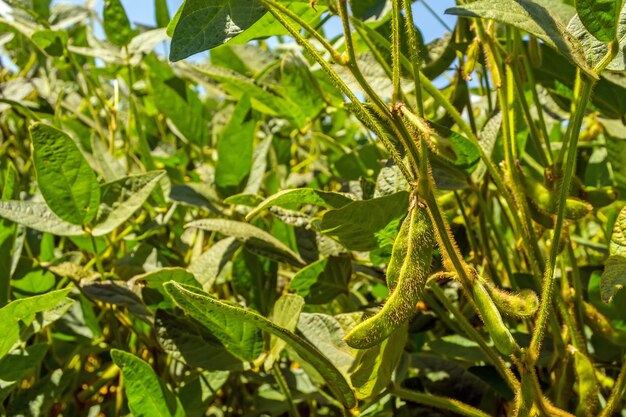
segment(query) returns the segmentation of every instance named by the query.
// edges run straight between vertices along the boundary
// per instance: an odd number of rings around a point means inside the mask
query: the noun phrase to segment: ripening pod
[[[480,47],[480,43],[477,37],[469,45],[467,50],[465,64],[463,70],[463,75],[465,80],[468,81],[472,79],[471,75],[474,71],[479,55]]]
[[[619,194],[616,188],[609,186],[605,187],[585,187],[581,194],[583,194],[583,199],[590,203],[594,208],[601,208],[609,205],[618,200]]]
[[[392,253],[387,272],[387,280],[390,291],[390,295],[381,310],[355,327],[344,337],[344,341],[351,347],[357,349],[367,349],[379,344],[391,335],[393,331],[411,319],[416,311],[416,305],[420,300],[429,274],[435,242],[432,221],[426,208],[421,206],[419,202],[415,202],[410,212],[404,220],[392,249]]]
[[[508,291],[498,288],[491,284],[487,284],[486,287],[494,302],[500,311],[507,315],[524,318],[532,317],[537,311],[539,307],[539,300],[537,294],[533,291],[529,289],[524,289],[514,292]]]
[[[503,320],[497,307],[484,285],[481,283],[479,277],[472,282],[472,294],[475,304],[489,334],[494,342],[495,347],[504,355],[511,355],[519,348]]]

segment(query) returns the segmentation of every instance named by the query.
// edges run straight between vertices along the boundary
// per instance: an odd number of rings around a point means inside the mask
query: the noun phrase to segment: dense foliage
[[[608,417],[625,413],[626,374],[626,242],[626,7],[621,0],[460,0],[447,13],[459,16],[451,34],[424,45],[419,23],[437,16],[414,15],[413,0],[187,0],[171,19],[164,0],[155,0],[157,29],[130,24],[120,0],[106,0],[102,10],[38,0],[5,0],[8,10],[0,18],[0,413],[12,416],[304,416],[567,415]],[[327,37],[328,26],[341,25],[344,34]],[[185,62],[185,58],[208,49],[208,57]]]

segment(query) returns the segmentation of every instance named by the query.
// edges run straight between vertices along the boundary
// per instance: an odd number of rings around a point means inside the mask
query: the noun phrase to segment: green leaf
[[[576,0],[575,3],[578,17],[588,32],[601,42],[608,43],[615,39],[617,35],[617,29],[619,13],[622,7],[623,0]]]
[[[580,42],[570,34],[561,22],[560,18],[553,15],[550,10],[538,4],[528,0],[480,0],[469,4],[451,8],[446,10],[446,14],[451,14],[466,17],[474,17],[486,19],[493,19],[502,23],[508,24],[535,36],[540,39],[546,44],[563,55],[593,78],[597,78],[591,67],[587,65]]]
[[[101,202],[95,220],[95,224],[92,230],[92,235],[97,236],[104,235],[109,233],[127,221],[143,204],[148,198],[158,183],[161,178],[165,175],[165,171],[154,171],[144,174],[128,176],[115,181],[103,184],[100,186]]]
[[[170,55],[170,61],[177,61],[222,44],[244,31],[262,17],[267,12],[259,0],[186,0],[181,10],[180,16],[173,33]]]
[[[409,192],[402,191],[391,195],[369,200],[356,201],[346,205],[339,209],[329,211],[324,214],[320,226],[321,232],[336,239],[348,249],[358,251],[368,251],[378,248],[386,236],[384,236],[385,229],[393,225],[398,226],[399,222],[407,213],[409,200]]]
[[[174,308],[174,306],[170,299],[169,295],[164,291],[163,286],[164,282],[174,281],[190,287],[200,288],[200,284],[196,280],[192,274],[183,268],[175,267],[165,267],[137,276],[132,279],[132,284],[137,284],[141,286],[142,299],[145,304],[153,308],[165,309]]]
[[[128,45],[136,33],[131,27],[126,13],[120,0],[105,0],[103,12],[103,28],[108,40],[113,44],[120,47]]]
[[[355,362],[355,356],[352,349],[343,341],[345,332],[338,320],[334,317],[329,315],[318,313],[301,313],[297,328],[300,333],[325,356],[332,362],[335,367],[347,375]]]
[[[117,281],[103,281],[101,282],[81,282],[81,289],[91,298],[109,304],[120,306],[126,308],[135,315],[150,324],[152,316],[137,293],[132,290],[130,285],[125,282]]]
[[[178,360],[182,361],[191,367],[195,367],[210,370],[244,370],[244,363],[228,351],[215,336],[198,323],[178,317],[159,309],[155,315],[155,330],[159,343],[164,350]]]
[[[217,144],[217,161],[215,169],[215,181],[216,187],[221,196],[227,197],[241,192],[245,186],[252,167],[255,130],[256,121],[248,116],[251,110],[249,96],[244,96],[239,101],[233,111],[227,124],[218,135]]]
[[[54,213],[50,209],[45,203],[39,203],[28,201],[0,201],[0,216],[13,222],[20,224],[38,231],[50,233],[59,236],[80,236],[85,234],[84,230],[79,226],[67,222],[61,219]]]
[[[0,218],[0,307],[4,306],[9,300],[10,292],[10,284],[14,255],[14,246],[16,239],[17,228],[14,222]],[[15,167],[12,162],[8,162],[4,178],[2,192],[0,196],[0,204],[15,197],[17,189],[17,172]],[[1,207],[0,205],[0,217],[2,216]]]
[[[245,44],[252,40],[263,38],[267,38],[271,36],[289,35],[288,30],[279,22],[275,19],[271,13],[267,13],[244,31],[226,42],[229,44]],[[297,15],[306,22],[311,24],[318,21],[319,17],[328,9],[324,4],[316,4],[315,8],[311,7],[308,2],[296,1],[288,1],[282,0],[281,4]]]
[[[58,399],[62,397],[70,384],[76,376],[76,371],[72,369],[56,369],[50,372],[39,380],[29,389],[21,391],[13,398],[9,405],[7,415],[14,416],[37,417],[50,415],[49,411]]]
[[[18,381],[25,378],[31,372],[37,369],[41,363],[48,350],[48,343],[38,343],[23,349],[19,349],[12,352],[3,357],[0,361],[0,380],[5,381]]]
[[[213,285],[219,273],[225,265],[231,258],[240,245],[236,238],[230,237],[221,240],[211,246],[201,255],[190,263],[188,269],[195,277],[197,281],[201,284],[203,289],[208,292]]]
[[[56,57],[62,56],[64,53],[68,38],[67,32],[63,31],[57,31],[47,29],[43,30],[40,30],[34,33],[31,38],[34,43],[41,49],[51,56]]]
[[[232,261],[232,265],[231,280],[234,292],[246,300],[246,306],[259,312],[263,315],[267,315],[270,311],[277,297],[278,266],[276,262],[258,256],[245,249],[240,250]]]
[[[346,257],[330,257],[323,258],[307,266],[299,271],[293,278],[290,284],[290,289],[305,299],[308,304],[323,304],[329,302],[342,293],[348,293],[348,284],[352,271],[351,260]]]
[[[307,115],[309,120],[316,117],[325,105],[324,96],[317,81],[303,57],[294,53],[286,54],[281,63],[281,80],[285,97],[291,101],[294,106],[299,106],[304,114]]]
[[[610,256],[605,264],[605,269],[601,278],[601,297],[604,302],[610,302],[618,291],[622,289],[626,284],[626,205],[620,212],[616,220],[613,228],[609,250]]]
[[[33,159],[39,188],[50,209],[60,218],[72,224],[81,225],[87,224],[94,218],[100,199],[100,191],[95,174],[72,139],[61,131],[45,124],[37,123],[30,130],[34,148]]]
[[[384,390],[389,385],[393,373],[399,361],[404,350],[408,335],[408,325],[404,324],[392,333],[390,337],[386,339],[380,344],[369,349],[358,351],[354,369],[350,374],[351,382],[356,391],[357,399],[363,399],[373,397]]]
[[[290,294],[285,294],[278,299],[274,305],[272,316],[272,321],[275,325],[283,327],[289,331],[294,332],[297,326],[300,314],[306,301],[301,296]],[[286,341],[274,335],[270,336],[269,350],[267,354],[267,358],[264,364],[265,369],[269,370],[280,357],[281,353],[286,346]]]
[[[582,44],[586,57],[588,63],[594,67],[605,57],[608,51],[609,45],[603,41],[598,40],[588,32],[580,18],[577,14],[568,24],[568,29],[577,40]],[[614,26],[617,25],[617,33],[615,37],[618,44],[616,55],[605,69],[611,71],[622,71],[626,70],[626,65],[624,51],[626,47],[626,4],[622,8],[620,4],[621,10],[615,22],[610,25]],[[587,0],[591,3],[597,4],[599,1],[591,1]],[[619,1],[614,1],[610,3],[623,3]],[[596,22],[600,24],[600,19]]]
[[[319,190],[311,188],[300,188],[298,189],[290,189],[282,190],[275,194],[267,198],[248,214],[246,215],[246,219],[249,220],[256,216],[262,210],[275,206],[288,207],[289,205],[304,204],[309,204],[329,208],[340,208],[353,201],[352,199],[343,194]]]
[[[391,10],[391,2],[388,0],[351,0],[350,3],[351,9],[354,16],[364,21],[379,21],[385,17]]]
[[[124,386],[129,408],[131,412],[134,416],[184,417],[185,415],[183,407],[179,400],[159,379],[150,365],[142,360],[131,354],[117,349],[112,349],[110,353],[114,363],[121,369],[124,379]]]
[[[280,241],[268,233],[256,227],[246,223],[231,220],[221,219],[207,219],[192,222],[186,225],[187,228],[192,227],[220,233],[226,236],[230,236],[234,237],[244,244],[250,251],[269,258],[299,266],[306,264],[298,254],[293,251]]]
[[[21,325],[29,326],[35,318],[36,313],[43,312],[54,308],[65,299],[66,295],[70,292],[71,288],[68,288],[60,290],[52,291],[45,294],[32,297],[15,300],[0,309],[0,333],[2,336],[0,339],[0,358],[4,357],[18,341],[20,337],[20,331]]]
[[[219,340],[228,351],[244,361],[253,361],[261,354],[263,347],[263,339],[259,328],[249,321],[242,320],[231,314],[225,309],[212,308],[213,304],[206,300],[214,300],[210,295],[201,295],[190,287],[184,287],[172,281],[163,285],[166,291],[183,311],[209,330],[212,335]]]
[[[337,399],[348,409],[357,406],[353,391],[343,375],[320,351],[309,343],[292,332],[251,311],[246,310],[238,306],[229,304],[211,297],[194,293],[175,283],[168,283],[164,286],[179,306],[184,310],[206,318],[205,322],[218,316],[224,320],[228,317],[232,323],[228,330],[232,331],[237,323],[238,327],[245,323],[259,330],[267,332],[278,337],[283,340],[304,360],[315,367],[324,378]]]

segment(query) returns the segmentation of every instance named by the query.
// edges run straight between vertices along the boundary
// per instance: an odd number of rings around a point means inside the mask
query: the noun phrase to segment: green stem
[[[401,67],[400,60],[400,23],[401,17],[400,8],[401,10],[400,0],[392,0],[392,17],[391,21],[392,31],[392,48],[391,52],[392,58],[392,83],[393,87],[392,98],[392,103],[396,103],[400,101],[401,93],[401,76],[400,71]]]
[[[460,415],[470,417],[489,417],[489,415],[480,410],[457,400],[441,396],[434,395],[429,393],[422,393],[402,388],[395,385],[392,385],[389,390],[391,394],[404,400],[413,402],[435,408],[451,411]]]
[[[405,12],[406,32],[408,34],[410,57],[412,65],[414,82],[415,84],[415,92],[417,107],[417,113],[419,117],[424,117],[424,111],[423,100],[421,91],[420,72],[419,68],[421,63],[418,48],[418,39],[413,16],[411,0],[403,0],[403,7]]]
[[[569,194],[570,186],[575,167],[577,151],[577,145],[581,126],[587,104],[590,98],[594,81],[586,76],[581,75],[580,90],[575,95],[578,99],[568,128],[567,143],[567,157],[559,190],[558,207],[553,237],[544,275],[540,310],[530,346],[531,357],[535,363],[539,355],[539,348],[544,335],[547,321],[552,312],[552,302],[554,297],[555,271],[557,257],[561,240],[561,235],[565,220],[564,216],[566,200]]]
[[[300,414],[294,402],[289,388],[287,382],[284,377],[280,369],[278,362],[274,362],[272,369],[273,375],[281,391],[286,398],[288,403],[289,409],[289,413],[290,417],[300,417]]]

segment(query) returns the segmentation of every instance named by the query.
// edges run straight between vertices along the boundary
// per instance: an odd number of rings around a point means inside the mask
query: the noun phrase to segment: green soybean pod
[[[528,318],[534,315],[538,309],[539,305],[539,300],[535,292],[529,289],[524,289],[514,292],[508,291],[498,288],[491,284],[487,284],[487,289],[498,309],[504,313],[504,314],[516,317]]]
[[[542,182],[535,179],[533,175],[524,169],[524,188],[528,197],[537,209],[553,215],[557,213],[558,205],[558,194],[545,186]],[[578,220],[584,217],[592,211],[592,206],[588,203],[574,197],[569,197],[566,199],[565,212],[565,218],[572,220]]]
[[[398,272],[396,284],[381,310],[355,327],[345,336],[344,341],[350,346],[357,349],[366,349],[377,345],[390,336],[393,331],[412,317],[416,310],[416,304],[420,299],[429,273],[435,242],[431,220],[426,209],[418,204],[414,205],[407,217],[408,225],[406,251],[398,244],[398,252],[394,243],[390,264],[400,265]]]
[[[399,278],[402,267],[407,255],[409,246],[409,235],[411,227],[412,217],[411,215],[407,215],[403,221],[393,245],[392,252],[392,256],[388,264],[386,274],[386,280],[388,289],[392,291],[395,287]]]
[[[585,200],[589,202],[594,208],[601,208],[610,205],[618,199],[619,195],[616,189],[613,187],[607,186],[609,187],[585,187],[583,192]]]
[[[499,311],[491,297],[484,286],[479,279],[475,279],[472,285],[472,294],[475,302],[486,328],[492,339],[496,348],[502,353],[506,355],[510,355],[518,348],[516,343],[504,322]]]
[[[572,352],[574,357],[574,366],[578,382],[578,394],[579,398],[576,415],[593,416],[597,410],[599,389],[594,367],[589,357],[576,349],[572,348]]]

